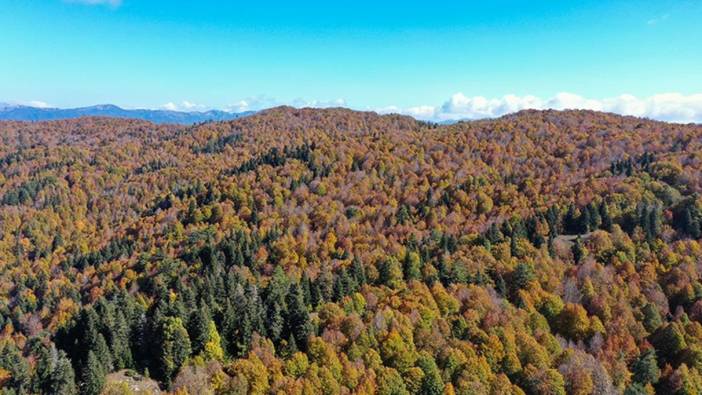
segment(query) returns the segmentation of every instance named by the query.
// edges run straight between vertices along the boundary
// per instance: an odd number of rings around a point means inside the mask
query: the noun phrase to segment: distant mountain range
[[[68,119],[90,116],[95,116],[121,118],[131,118],[147,120],[159,124],[167,123],[182,124],[193,124],[208,121],[219,121],[230,120],[253,114],[253,111],[234,113],[218,110],[212,110],[201,112],[194,111],[190,112],[165,110],[133,109],[126,109],[110,104],[68,109],[54,108],[44,108],[0,103],[0,120],[37,121]]]

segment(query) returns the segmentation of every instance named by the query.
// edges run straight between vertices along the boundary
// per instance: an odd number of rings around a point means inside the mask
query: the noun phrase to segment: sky
[[[299,106],[343,106],[355,109],[405,113],[423,119],[441,120],[491,117],[525,108],[587,108],[681,122],[702,121],[702,0],[516,1],[375,1],[357,0],[277,2],[127,0],[0,0],[0,101],[40,106],[73,107],[109,103],[128,108],[159,108],[181,110],[223,109],[230,111],[254,110],[284,104]]]

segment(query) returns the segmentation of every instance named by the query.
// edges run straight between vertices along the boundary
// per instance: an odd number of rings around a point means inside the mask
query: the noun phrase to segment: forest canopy
[[[496,119],[439,125],[401,116],[337,109],[299,109],[279,107],[233,121],[204,123],[186,127],[120,119],[96,118],[46,122],[0,122],[0,392],[10,394],[118,394],[133,391],[126,382],[149,384],[174,393],[488,394],[697,394],[702,386],[702,126],[666,123],[589,111],[524,111]]]

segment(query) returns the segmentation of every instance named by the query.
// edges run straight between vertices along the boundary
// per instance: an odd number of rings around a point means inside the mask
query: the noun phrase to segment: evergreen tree
[[[646,383],[656,384],[660,377],[661,373],[656,360],[655,350],[647,350],[639,356],[632,366],[633,380],[645,385]]]
[[[420,356],[417,361],[417,364],[424,374],[419,392],[422,395],[439,395],[443,394],[444,388],[444,383],[440,372],[433,358],[428,353],[424,352]]]
[[[594,202],[590,202],[587,206],[587,210],[589,214],[589,230],[594,230],[599,229],[602,223],[602,219],[598,208]]]
[[[203,355],[206,360],[215,360],[222,361],[224,358],[224,352],[222,348],[221,342],[221,338],[218,331],[214,321],[210,320],[208,324],[208,328],[207,341],[204,346],[203,351]]]
[[[554,243],[554,237],[550,234],[549,234],[547,247],[549,255],[551,258],[555,258],[556,254]]]
[[[585,250],[582,244],[580,237],[578,236],[571,247],[571,251],[573,255],[574,263],[579,264],[584,256],[585,256]]]
[[[46,393],[58,395],[72,395],[76,393],[77,389],[75,383],[75,376],[73,368],[70,361],[63,351],[59,351],[49,380]]]
[[[648,221],[648,228],[646,232],[648,240],[656,239],[661,233],[662,222],[660,209],[657,207],[652,207],[648,213],[649,220]]]
[[[406,253],[405,258],[403,264],[403,271],[405,280],[409,281],[414,280],[419,280],[421,277],[421,263],[419,255],[415,251],[411,251]]]
[[[578,220],[579,216],[577,213],[575,205],[571,203],[568,208],[568,210],[565,215],[563,221],[564,225],[564,229],[567,234],[574,234],[579,233],[580,229]]]
[[[110,347],[113,358],[113,363],[116,370],[132,367],[134,362],[131,350],[130,339],[130,328],[126,318],[120,310],[116,312],[114,327],[113,325],[111,332],[111,343]]]
[[[210,316],[206,306],[202,305],[201,307],[192,312],[188,325],[188,332],[193,354],[198,354],[202,352],[208,340],[208,332],[209,334],[208,325],[210,320]]]
[[[519,252],[516,235],[513,235],[510,239],[510,253],[512,257],[519,257]]]
[[[348,275],[345,270],[341,270],[335,277],[333,289],[333,299],[336,303],[340,301],[351,291],[348,289],[349,284]]]
[[[644,306],[642,310],[644,317],[643,322],[644,326],[648,332],[652,332],[656,330],[662,323],[662,319],[658,310],[654,304],[649,303]]]
[[[351,274],[354,279],[360,288],[362,286],[367,282],[365,273],[365,269],[362,263],[358,257],[354,257],[352,264],[351,270]]]
[[[312,285],[310,280],[309,277],[305,271],[302,276],[300,284],[301,286],[301,292],[302,290],[304,300],[306,305],[311,305],[312,303],[312,294],[311,287]]]
[[[229,354],[235,357],[241,357],[250,347],[253,330],[253,326],[248,307],[248,301],[243,290],[239,286],[239,290],[236,293],[233,301],[230,305],[225,316],[225,330],[224,332],[227,337]]]
[[[591,230],[591,223],[592,221],[590,211],[587,207],[582,210],[581,214],[578,219],[578,233],[582,234],[587,233]]]
[[[82,371],[80,390],[81,394],[90,395],[100,395],[105,384],[105,379],[106,371],[100,360],[91,349],[88,353],[85,364]]]
[[[21,394],[26,393],[30,383],[29,365],[26,359],[24,359],[20,350],[12,343],[8,343],[4,345],[0,345],[0,368],[1,368],[10,373],[11,377],[9,381],[8,386]]]
[[[284,316],[284,311],[280,303],[277,300],[270,304],[267,310],[267,319],[266,323],[267,327],[267,335],[275,344],[279,344],[284,328],[285,323]]]
[[[98,333],[96,342],[95,346],[92,350],[96,356],[99,360],[106,372],[110,372],[113,368],[112,363],[112,358],[110,350],[104,337],[101,333]]]
[[[190,355],[191,351],[190,339],[181,319],[173,317],[164,317],[160,324],[160,336],[158,340],[158,362],[156,366],[159,379],[169,385],[173,377],[178,371],[182,365]]]
[[[290,288],[286,300],[287,301],[288,315],[287,322],[289,326],[289,333],[293,336],[298,347],[303,351],[307,351],[308,339],[312,332],[312,327],[307,309],[304,303],[298,284],[293,283]]]

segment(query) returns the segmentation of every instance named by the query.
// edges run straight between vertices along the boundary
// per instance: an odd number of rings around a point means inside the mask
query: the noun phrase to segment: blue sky
[[[341,104],[354,108],[404,112],[429,118],[481,115],[529,106],[540,107],[577,106],[609,110],[620,108],[623,94],[644,115],[660,110],[662,99],[667,106],[688,106],[675,111],[689,111],[681,118],[702,119],[702,23],[702,1],[499,1],[419,2],[337,1],[257,2],[130,0],[0,0],[0,101],[20,103],[42,102],[61,107],[108,103],[129,107],[193,109],[218,108],[237,110],[285,103],[318,106]]]

